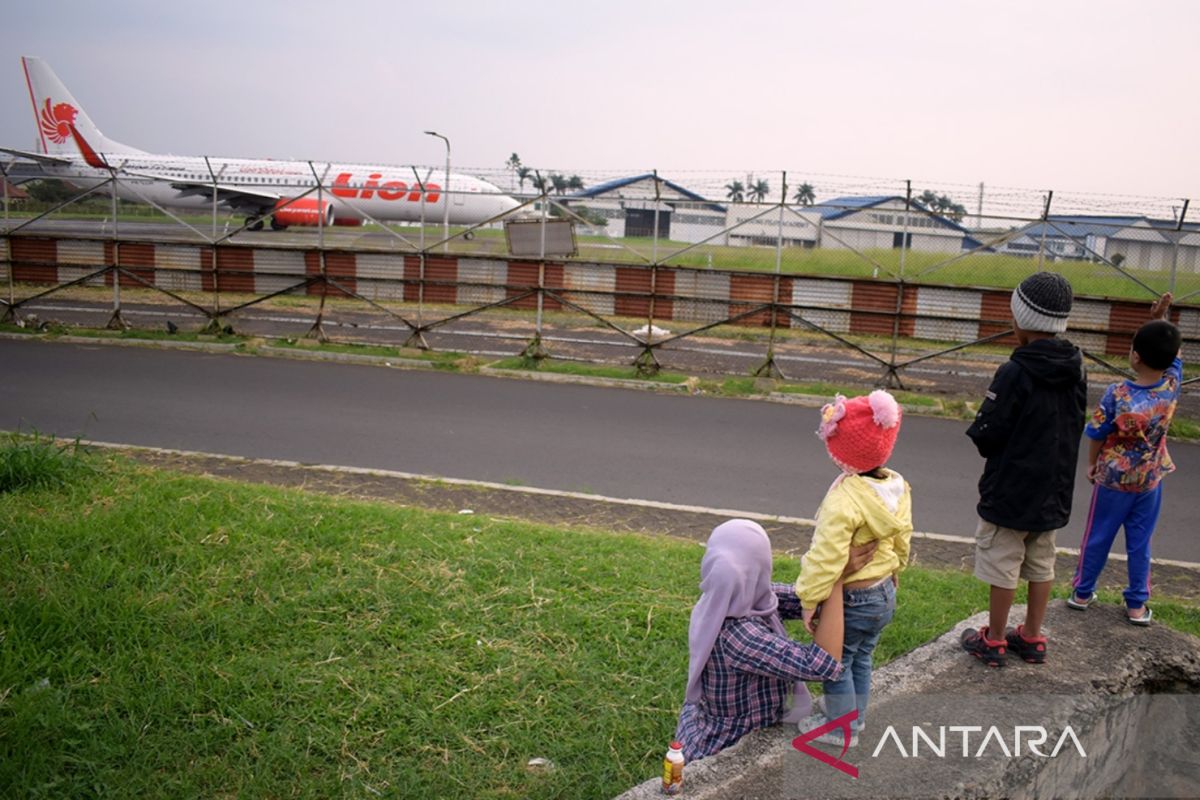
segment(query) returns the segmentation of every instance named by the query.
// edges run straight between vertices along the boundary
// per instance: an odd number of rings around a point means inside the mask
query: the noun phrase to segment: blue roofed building
[[[893,249],[907,246],[910,250],[952,255],[971,250],[994,252],[954,219],[931,211],[915,201],[906,204],[904,196],[890,195],[840,197],[811,206],[786,205],[781,212],[778,203],[717,203],[668,179],[649,173],[604,182],[556,200],[591,220],[603,220],[603,225],[593,224],[592,231],[616,238],[653,236],[657,224],[658,238],[688,243],[710,242],[728,246],[775,246],[780,240],[784,247],[840,249],[863,251]]]
[[[1046,220],[1030,224],[1000,248],[1001,253],[1035,256],[1044,251],[1045,257],[1058,260],[1108,261],[1128,268],[1158,271],[1200,272],[1200,223],[1186,223],[1181,226],[1172,221],[1154,219],[1143,216],[1065,215],[1051,215]]]
[[[720,232],[724,225],[726,208],[670,180],[658,178],[651,172],[595,185],[557,201],[576,210],[585,209],[589,218],[606,220],[600,232],[613,237],[652,237],[657,224],[659,238],[692,243],[699,242]]]
[[[898,248],[905,244],[911,250],[953,254],[981,246],[967,229],[952,219],[930,211],[915,201],[907,205],[904,196],[856,196],[833,199],[810,207],[790,206],[785,209],[781,221],[778,209],[762,214],[770,206],[741,205],[730,209],[726,244],[734,245],[774,245],[782,228],[784,246],[817,247],[831,249],[876,250]]]

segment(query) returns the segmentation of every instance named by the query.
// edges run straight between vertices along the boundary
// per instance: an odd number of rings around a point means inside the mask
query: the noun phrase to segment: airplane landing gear
[[[272,216],[270,225],[272,230],[277,231],[282,231],[287,229],[288,225],[279,221],[276,217]]]
[[[246,221],[247,223],[247,230],[254,231],[259,231],[263,230],[264,224],[264,220],[260,217],[248,217]]]

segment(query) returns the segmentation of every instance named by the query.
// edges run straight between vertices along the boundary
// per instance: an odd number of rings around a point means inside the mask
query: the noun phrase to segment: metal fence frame
[[[753,374],[786,378],[775,358],[777,332],[782,322],[810,330],[873,361],[881,370],[879,384],[903,388],[902,371],[912,366],[972,347],[1006,338],[1011,328],[906,359],[898,357],[904,319],[916,316],[906,311],[906,295],[918,291],[932,273],[979,252],[988,252],[1038,226],[1042,228],[1036,268],[1043,268],[1047,259],[1046,234],[1051,229],[1079,245],[1097,265],[1145,290],[1147,304],[1159,293],[1134,273],[1102,255],[1051,218],[1052,192],[1048,193],[1039,217],[909,275],[904,268],[910,246],[909,221],[914,217],[938,215],[913,202],[911,182],[907,183],[898,270],[889,267],[827,229],[822,231],[873,270],[873,281],[895,288],[895,304],[892,310],[851,309],[848,313],[891,317],[891,335],[886,358],[811,318],[814,308],[783,301],[780,284],[795,277],[782,275],[785,214],[811,224],[796,205],[787,203],[787,175],[783,173],[781,199],[699,242],[659,255],[659,215],[662,180],[654,173],[654,232],[650,258],[611,235],[610,242],[635,256],[648,271],[648,292],[624,294],[645,302],[646,336],[630,330],[576,300],[588,290],[567,290],[547,285],[546,266],[558,266],[564,259],[546,259],[544,252],[532,264],[537,267],[537,282],[504,283],[505,298],[477,305],[458,312],[427,319],[427,288],[472,285],[456,279],[452,284],[428,274],[427,261],[444,257],[450,243],[509,216],[536,211],[544,224],[551,214],[587,225],[568,199],[551,195],[548,189],[524,198],[517,209],[425,243],[424,182],[416,168],[413,172],[422,191],[422,214],[419,238],[415,241],[383,224],[379,227],[401,246],[398,252],[419,259],[415,278],[394,277],[404,298],[404,287],[416,285],[416,311],[414,319],[358,291],[330,269],[330,256],[343,248],[328,246],[324,222],[318,223],[315,242],[303,245],[304,252],[316,252],[317,269],[290,284],[229,307],[221,304],[222,286],[247,272],[222,266],[222,253],[246,247],[233,239],[251,226],[250,221],[232,230],[219,230],[218,190],[221,176],[209,163],[213,191],[211,232],[207,234],[147,197],[118,166],[110,168],[108,178],[80,191],[76,196],[13,226],[6,186],[4,200],[4,227],[0,234],[8,276],[8,300],[0,300],[2,321],[13,321],[22,307],[70,287],[104,281],[112,286],[111,328],[129,327],[122,315],[122,284],[150,288],[206,317],[205,331],[231,330],[231,316],[279,296],[301,292],[319,295],[318,308],[308,335],[325,342],[330,339],[324,325],[329,294],[353,299],[404,325],[409,333],[404,345],[430,349],[426,333],[489,310],[518,305],[531,298],[537,302],[534,330],[521,355],[536,362],[551,356],[543,338],[543,315],[547,300],[594,320],[620,335],[637,352],[631,362],[644,375],[660,370],[659,349],[722,326],[765,319],[770,332],[763,361]],[[112,223],[106,262],[88,274],[18,299],[15,287],[18,264],[13,255],[13,242],[32,235],[37,223],[79,201],[105,192],[109,195]],[[671,260],[746,225],[772,217],[776,218],[775,265],[769,299],[757,301],[682,296],[659,290],[660,271],[695,269],[670,265]],[[142,243],[121,233],[118,194],[123,187],[191,232],[210,254],[207,279],[213,289],[211,305],[200,304],[149,279],[122,258],[122,249]],[[657,304],[681,302],[727,304],[728,314],[680,333],[654,337]],[[314,194],[323,203],[329,166],[308,162],[316,184],[288,200],[281,208]],[[1175,229],[1170,288],[1175,289],[1178,254],[1189,202],[1185,201]],[[1084,350],[1089,359],[1117,374],[1131,374],[1094,352]],[[379,223],[365,211],[355,210],[364,220]],[[718,271],[696,269],[705,274],[725,274]],[[1194,291],[1176,302],[1184,302],[1198,293]]]

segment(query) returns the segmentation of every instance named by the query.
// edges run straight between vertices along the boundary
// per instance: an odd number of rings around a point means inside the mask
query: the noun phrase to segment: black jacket
[[[1024,531],[1045,531],[1063,527],[1069,521],[1079,448],[1087,405],[1086,375],[1080,350],[1064,338],[1037,339],[1014,350],[1009,361],[998,367],[986,397],[967,433],[987,461],[979,484],[980,498],[977,508],[980,518],[1006,528]]]

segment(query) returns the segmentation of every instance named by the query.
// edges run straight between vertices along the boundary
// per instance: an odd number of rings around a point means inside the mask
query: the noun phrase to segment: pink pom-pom
[[[891,394],[883,390],[875,390],[870,393],[868,400],[873,412],[873,419],[875,423],[886,429],[894,427],[899,424],[901,413],[900,407]]]

